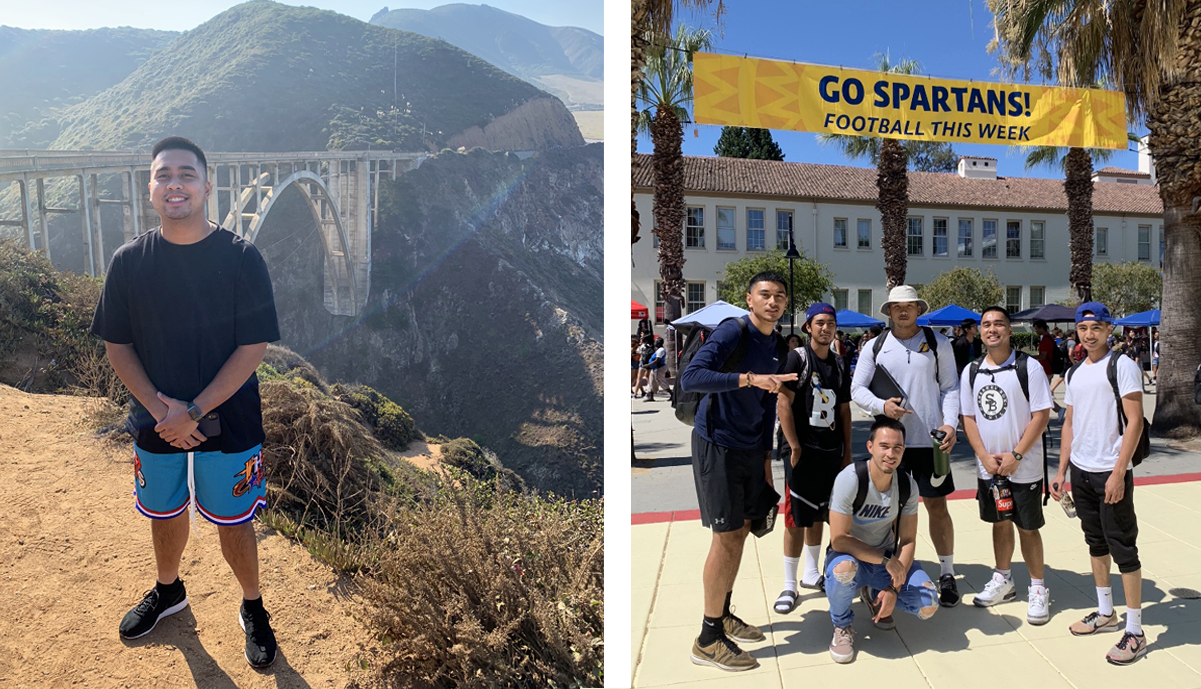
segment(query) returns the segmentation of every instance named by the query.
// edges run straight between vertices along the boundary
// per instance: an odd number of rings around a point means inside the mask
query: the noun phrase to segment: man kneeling
[[[900,422],[883,416],[872,425],[867,446],[871,459],[858,461],[842,470],[836,478],[830,500],[831,549],[827,553],[825,581],[834,631],[829,653],[836,662],[847,663],[854,658],[852,605],[856,592],[868,607],[874,624],[880,629],[892,629],[895,625],[891,615],[895,606],[927,620],[939,609],[937,591],[929,577],[914,560],[918,515],[918,492],[916,483],[907,473],[896,471],[905,449],[905,428]]]

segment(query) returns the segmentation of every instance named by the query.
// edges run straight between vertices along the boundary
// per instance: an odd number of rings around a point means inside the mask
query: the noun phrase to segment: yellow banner
[[[699,53],[694,56],[694,116],[698,123],[903,139],[1012,145],[1127,149],[1127,135],[1124,93],[1112,91],[950,80],[726,55]]]

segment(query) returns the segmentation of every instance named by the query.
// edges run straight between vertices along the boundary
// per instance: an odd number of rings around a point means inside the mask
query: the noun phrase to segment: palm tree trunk
[[[899,142],[893,139],[884,139],[880,151],[878,166],[877,186],[879,191],[877,207],[882,217],[882,244],[884,252],[886,287],[890,290],[896,286],[904,284],[907,270],[906,229],[908,202],[907,154]]]
[[[682,316],[684,282],[682,272],[685,261],[683,251],[683,227],[685,215],[682,145],[683,131],[681,122],[671,108],[658,108],[651,124],[651,133],[654,146],[653,160],[655,185],[653,198],[655,225],[654,231],[659,240],[659,261],[666,320],[670,322]]]
[[[1094,186],[1092,179],[1092,159],[1089,152],[1082,148],[1070,148],[1065,158],[1065,178],[1064,187],[1068,205],[1070,261],[1069,281],[1072,287],[1077,305],[1092,300],[1091,285],[1093,242],[1092,198]]]
[[[604,77],[604,368],[604,462],[626,463],[634,462],[634,435],[629,406],[629,360],[626,342],[629,329],[629,248],[638,237],[638,211],[634,209],[634,156],[638,151],[638,107],[635,98],[646,61],[647,0],[616,0],[605,2]]]

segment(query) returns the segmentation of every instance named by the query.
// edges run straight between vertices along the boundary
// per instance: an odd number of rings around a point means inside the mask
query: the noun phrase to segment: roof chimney
[[[960,156],[958,163],[958,167],[957,171],[959,176],[966,179],[991,179],[995,180],[997,176],[997,160],[993,158],[978,156]]]

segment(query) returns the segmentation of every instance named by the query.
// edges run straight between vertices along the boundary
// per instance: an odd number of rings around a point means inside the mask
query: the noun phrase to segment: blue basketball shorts
[[[209,521],[218,525],[236,525],[250,521],[259,507],[266,506],[261,444],[241,453],[203,452],[186,452],[163,454],[147,452],[135,446],[135,502],[137,510],[147,517],[158,519],[170,519],[184,513],[191,506]]]

